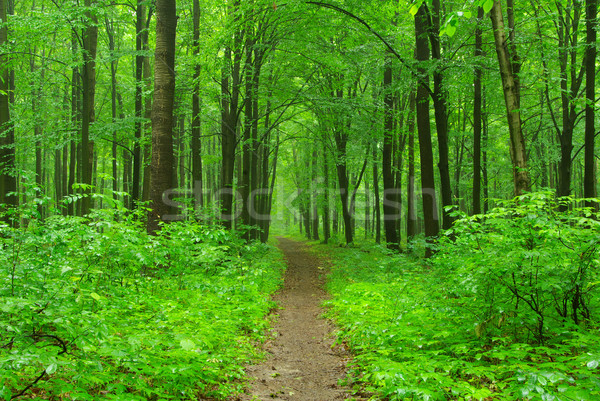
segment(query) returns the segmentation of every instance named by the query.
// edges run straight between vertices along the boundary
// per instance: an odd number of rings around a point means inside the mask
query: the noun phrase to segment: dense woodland
[[[597,47],[598,9],[596,0],[371,1],[171,0],[116,2],[105,0],[0,0],[0,187],[2,260],[0,357],[0,398],[82,399],[192,399],[200,395],[224,397],[240,390],[241,366],[255,356],[251,342],[260,338],[282,268],[275,249],[266,244],[271,230],[294,232],[323,244],[346,244],[337,257],[354,267],[363,252],[378,257],[358,263],[365,271],[334,272],[332,309],[342,325],[341,338],[358,352],[356,382],[392,399],[592,399],[599,394],[597,329],[600,229],[597,222]],[[398,351],[425,346],[430,361],[447,352],[446,365],[429,366],[431,376],[414,378],[395,364],[409,360]],[[438,324],[418,333],[394,331],[396,321],[386,315],[409,303],[422,306],[404,314]],[[360,329],[357,307],[368,303],[381,296],[380,307]],[[420,282],[391,306],[391,294],[410,285],[408,279]],[[522,366],[513,361],[495,373],[491,371],[512,357],[526,359]],[[424,338],[419,344],[401,342],[402,336]],[[222,327],[210,326],[217,316],[228,316]],[[192,307],[208,311],[193,318],[187,314]],[[538,363],[548,363],[547,371],[530,371]],[[125,314],[131,325],[114,323]],[[474,329],[456,336],[462,324]],[[441,337],[451,350],[437,348]],[[194,332],[202,320],[206,332]],[[201,355],[203,365],[190,363]]]

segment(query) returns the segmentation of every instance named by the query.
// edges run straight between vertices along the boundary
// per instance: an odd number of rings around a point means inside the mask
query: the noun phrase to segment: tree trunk
[[[82,183],[91,187],[83,189],[87,195],[82,199],[81,208],[81,214],[84,215],[88,214],[91,208],[91,203],[90,190],[93,183],[93,164],[94,142],[90,138],[90,130],[91,126],[95,120],[95,111],[96,61],[97,39],[98,41],[97,17],[91,12],[87,12],[88,23],[84,30],[83,37],[83,73],[82,86],[83,90],[82,95],[82,116],[81,139],[81,153]],[[85,0],[84,4],[86,8],[92,8],[92,0]]]
[[[233,58],[231,47],[226,47],[224,54],[224,62],[221,80],[221,111],[222,161],[220,194],[221,208],[221,218],[226,229],[231,229],[234,216],[233,205],[233,184],[236,146],[239,111],[240,83],[240,72],[241,66],[243,33],[237,28],[233,40]],[[240,0],[234,0],[232,7],[234,15],[240,5]],[[239,24],[239,17],[235,16],[235,22]]]
[[[375,142],[373,145],[373,180],[374,200],[375,222],[375,240],[378,245],[381,241],[381,209],[380,202],[379,179],[378,165],[377,154],[377,145]]]
[[[473,130],[474,134],[473,149],[473,183],[472,187],[473,205],[472,203],[473,214],[481,214],[481,145],[482,123],[482,67],[479,60],[483,60],[483,53],[482,49],[483,41],[483,34],[481,25],[484,15],[484,10],[480,7],[478,8],[477,25],[475,36],[475,51],[476,63],[474,76]]]
[[[157,14],[156,37],[154,94],[152,112],[152,156],[150,186],[151,212],[148,222],[148,232],[155,233],[159,228],[158,223],[162,220],[166,222],[169,218],[170,206],[164,201],[169,190],[173,188],[172,176],[173,168],[173,112],[175,85],[175,45],[177,20],[175,0],[157,0]]]
[[[408,168],[407,191],[407,224],[406,228],[407,238],[407,244],[411,242],[417,232],[416,192],[415,187],[416,174],[415,171],[415,108],[416,106],[415,91],[411,89],[409,105],[408,132]]]
[[[200,13],[200,9],[199,0],[193,0],[193,52],[195,61],[194,70],[194,84],[192,96],[192,137],[191,141],[192,163],[192,181],[195,198],[198,207],[202,208],[204,203],[203,192],[203,180],[201,146],[201,126],[200,111],[201,103],[200,92],[201,88],[199,83],[201,68],[199,61],[200,42],[199,39]]]
[[[419,64],[418,68],[419,78],[416,99],[416,109],[420,151],[421,165],[421,174],[422,198],[426,239],[429,243],[433,242],[439,231],[439,219],[437,209],[437,199],[435,189],[435,182],[433,152],[431,134],[431,130],[429,114],[429,96],[430,94],[428,82],[427,70],[422,64],[429,60],[429,49],[427,39],[427,13],[424,3],[419,9],[415,17],[416,57]],[[426,246],[426,257],[431,257],[433,254],[431,247]]]
[[[386,242],[389,248],[399,249],[399,243],[397,229],[397,222],[400,211],[396,199],[396,189],[392,167],[393,161],[394,127],[394,106],[392,88],[393,79],[391,58],[387,57],[385,65],[383,86],[384,94],[384,137],[382,153],[383,195],[383,214]]]
[[[448,113],[447,108],[448,94],[444,86],[444,79],[442,71],[443,66],[442,61],[440,37],[440,21],[441,9],[440,0],[433,0],[433,11],[431,15],[432,26],[430,32],[430,39],[432,50],[433,59],[437,60],[437,68],[433,71],[434,89],[433,98],[438,144],[439,161],[438,165],[440,176],[442,203],[443,229],[449,229],[452,225],[453,219],[448,208],[453,204],[449,167],[448,121]]]
[[[132,186],[131,190],[132,206],[134,209],[140,200],[141,174],[142,162],[141,146],[140,142],[143,134],[143,123],[144,109],[143,105],[144,77],[144,60],[145,56],[142,53],[144,49],[144,38],[146,30],[145,18],[146,14],[146,4],[144,0],[137,0],[136,15],[136,46],[135,69],[135,117],[134,130],[133,157]]]
[[[312,239],[319,240],[319,215],[318,211],[319,201],[319,192],[317,187],[318,183],[317,184],[318,166],[318,153],[315,145],[314,144],[312,155],[312,160],[311,189],[311,202],[313,211],[312,214]]]
[[[490,16],[494,32],[494,38],[502,83],[510,135],[510,150],[513,167],[513,178],[515,195],[520,195],[530,190],[530,180],[527,163],[527,156],[524,136],[522,130],[520,110],[520,90],[518,84],[518,79],[513,68],[513,61],[516,56],[510,54],[507,42],[500,0],[495,0],[492,8],[490,12]]]
[[[329,154],[325,138],[322,139],[323,163],[324,187],[323,212],[323,241],[326,245],[331,237],[330,226],[330,219],[331,221],[330,212],[330,190],[329,186],[330,182],[329,177]]]
[[[585,121],[585,151],[584,198],[596,198],[596,188],[595,153],[595,113],[594,109],[596,92],[595,86],[596,72],[595,68],[597,56],[596,44],[597,36],[596,32],[597,26],[597,15],[598,11],[597,0],[586,0],[586,44],[585,57],[586,79],[586,98]],[[597,208],[599,207],[595,202],[588,202],[587,206]]]
[[[9,97],[10,87],[10,70],[7,68],[2,71],[0,78],[0,204],[4,204],[9,207],[18,205],[18,196],[8,194],[17,192],[17,186],[15,172],[14,127],[11,121],[9,105],[10,101]],[[4,45],[8,40],[8,30],[4,22],[7,21],[8,4],[7,0],[0,0],[0,19],[3,23],[0,27],[0,47]],[[6,66],[8,64],[5,59],[9,56],[1,53],[0,58],[0,65]]]
[[[117,111],[117,75],[118,59],[114,56],[115,46],[115,41],[114,22],[106,18],[105,23],[109,46],[109,50],[113,59],[110,66],[111,76],[111,117],[113,125],[111,153],[112,159],[112,185],[113,197],[117,197],[116,193],[118,190],[118,141],[116,125],[118,116]]]

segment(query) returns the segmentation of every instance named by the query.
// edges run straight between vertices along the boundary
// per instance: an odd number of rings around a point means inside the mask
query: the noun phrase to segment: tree
[[[88,11],[85,14],[86,21],[83,33],[83,58],[82,91],[82,116],[81,139],[81,159],[82,183],[91,187],[93,185],[92,178],[92,173],[94,162],[94,142],[90,137],[90,129],[95,119],[96,66],[96,58],[98,37],[97,18],[91,10],[93,4],[92,0],[85,0],[84,5]],[[81,212],[84,215],[90,212],[91,205],[91,197],[86,196],[82,199]],[[86,188],[85,191],[88,195],[91,193],[90,188]]]
[[[18,204],[18,197],[8,194],[16,192],[15,163],[14,128],[10,117],[9,102],[10,81],[9,56],[6,52],[0,55],[0,162],[0,204],[4,204],[8,206],[14,206]],[[4,46],[8,40],[7,14],[8,0],[0,0],[0,47]]]
[[[154,92],[152,112],[152,154],[150,188],[151,209],[147,228],[150,233],[156,232],[159,228],[158,224],[161,220],[165,221],[170,213],[170,205],[166,201],[168,197],[168,191],[173,188],[173,110],[175,90],[175,45],[177,20],[175,0],[158,0],[156,9],[157,15],[155,60],[154,65],[155,76],[154,81]]]
[[[416,99],[416,109],[421,165],[421,178],[423,210],[425,223],[425,235],[430,243],[439,232],[439,225],[435,187],[433,152],[429,112],[429,90],[427,70],[423,64],[429,60],[428,32],[426,31],[428,15],[425,4],[421,4],[415,16],[416,58],[418,62],[418,79]],[[427,257],[432,255],[431,247],[427,247],[426,252]]]
[[[475,35],[475,51],[476,62],[474,78],[473,125],[473,187],[473,214],[481,214],[481,147],[482,125],[482,79],[483,71],[480,60],[484,57],[482,49],[483,43],[483,34],[481,25],[484,15],[483,8],[478,7],[477,24]]]
[[[531,184],[527,163],[527,155],[525,143],[525,139],[522,128],[520,105],[520,88],[519,86],[517,64],[512,62],[517,58],[513,47],[512,53],[509,49],[500,0],[495,0],[490,12],[490,16],[494,33],[494,41],[499,65],[509,130],[510,136],[510,151],[513,167],[513,173],[514,191],[516,195],[520,195],[530,190]]]
[[[597,194],[596,189],[595,150],[595,121],[596,81],[596,61],[597,57],[596,42],[597,17],[598,11],[597,0],[586,0],[586,44],[585,57],[586,91],[585,124],[585,157],[584,196],[587,198],[595,198]],[[598,205],[588,205],[596,207]]]

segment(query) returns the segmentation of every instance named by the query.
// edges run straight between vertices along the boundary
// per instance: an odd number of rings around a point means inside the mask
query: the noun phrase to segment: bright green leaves
[[[368,389],[387,399],[507,399],[555,400],[572,399],[600,399],[597,375],[600,368],[600,345],[597,340],[598,318],[600,302],[597,296],[600,266],[600,230],[592,212],[579,207],[582,202],[572,199],[556,201],[552,192],[526,195],[505,203],[484,216],[464,217],[453,227],[452,238],[442,239],[432,266],[421,268],[404,255],[386,256],[376,247],[327,250],[336,260],[329,285],[334,297],[328,304],[341,329],[340,338],[356,355],[353,376]],[[558,204],[566,206],[567,212],[558,213]]]
[[[484,13],[489,13],[493,6],[494,2],[494,0],[480,0],[478,5],[483,8]]]
[[[446,16],[440,31],[440,35],[446,35],[450,37],[454,36],[459,28],[461,20],[465,19],[470,20],[476,13],[477,7],[482,7],[485,13],[489,12],[493,6],[494,0],[480,0],[470,5],[466,8],[460,11],[455,11]],[[413,16],[415,16],[425,0],[416,0],[411,5],[408,12]],[[431,2],[430,0],[427,2],[428,6]]]
[[[125,400],[223,398],[235,392],[243,375],[242,366],[256,355],[255,343],[261,339],[267,324],[264,318],[272,306],[269,296],[279,285],[283,265],[277,252],[265,245],[249,245],[220,227],[184,222],[170,224],[156,237],[149,236],[137,221],[112,209],[93,212],[93,220],[56,216],[22,229],[1,228],[0,250],[0,399],[10,399],[44,373],[45,379],[36,384],[37,392],[47,398],[65,398],[82,400],[113,399]]]

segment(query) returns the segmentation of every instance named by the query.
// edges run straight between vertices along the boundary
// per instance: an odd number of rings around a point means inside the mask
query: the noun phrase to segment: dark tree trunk
[[[433,73],[434,87],[433,99],[438,142],[439,160],[438,166],[440,174],[442,203],[443,229],[449,229],[452,225],[453,219],[448,208],[453,204],[449,165],[448,123],[448,113],[447,108],[448,94],[444,86],[444,79],[442,71],[443,66],[442,61],[440,37],[440,25],[441,9],[440,0],[433,0],[433,11],[431,14],[432,28],[430,32],[430,37],[433,59],[437,60],[438,69],[437,67]]]
[[[141,176],[142,162],[142,152],[140,143],[143,133],[143,123],[144,109],[143,105],[144,77],[144,60],[145,56],[142,53],[145,47],[143,42],[147,36],[145,19],[146,13],[146,4],[144,0],[138,0],[136,10],[136,46],[135,69],[135,101],[134,105],[135,109],[134,137],[133,150],[133,165],[131,189],[132,207],[136,207],[137,203],[140,199]]]
[[[200,22],[200,9],[199,0],[193,0],[193,52],[195,61],[194,70],[194,86],[192,96],[192,137],[191,141],[192,163],[192,186],[194,191],[195,199],[197,206],[201,208],[204,204],[203,192],[203,178],[201,149],[201,124],[200,115],[201,103],[200,92],[201,88],[199,83],[200,78],[201,66],[199,62],[200,42],[200,34],[199,30]]]
[[[557,25],[560,72],[561,101],[562,115],[562,128],[555,123],[557,132],[560,139],[561,157],[559,171],[559,181],[558,196],[567,196],[571,194],[573,136],[578,114],[576,105],[585,70],[585,63],[578,67],[577,62],[578,49],[574,46],[579,46],[578,41],[579,26],[582,14],[582,10],[575,6],[571,11],[557,4],[559,21]]]
[[[384,139],[382,152],[383,196],[383,214],[386,242],[390,248],[399,249],[399,244],[397,226],[397,222],[400,211],[396,199],[396,190],[393,171],[393,146],[395,137],[394,126],[394,105],[392,87],[393,80],[391,59],[387,57],[385,66],[383,87],[384,93]]]
[[[416,54],[416,58],[419,63],[418,69],[419,77],[416,100],[416,109],[420,151],[422,196],[425,230],[425,235],[428,242],[431,243],[439,233],[439,220],[437,208],[437,199],[435,189],[435,182],[433,152],[430,121],[429,114],[429,96],[430,94],[428,82],[427,70],[422,64],[429,60],[429,50],[427,38],[427,13],[425,3],[419,9],[415,17]],[[433,253],[431,247],[426,248],[426,257],[430,257]]]
[[[596,63],[597,55],[596,44],[597,36],[596,32],[597,26],[597,17],[598,11],[597,0],[586,0],[586,53],[585,57],[586,79],[586,98],[585,121],[585,155],[584,162],[585,166],[584,181],[584,198],[596,198],[596,192],[595,149],[595,110],[594,110],[596,91],[596,86],[595,82],[596,76]],[[596,208],[599,206],[594,202],[588,202],[587,206]]]
[[[407,243],[411,242],[417,232],[417,214],[416,210],[415,169],[415,112],[416,102],[414,89],[410,92],[408,127],[408,168],[407,191],[407,225],[406,229],[407,237]]]
[[[107,35],[109,44],[109,50],[113,59],[110,66],[111,76],[111,117],[113,125],[111,153],[112,159],[112,185],[113,197],[117,197],[116,193],[118,190],[118,176],[118,141],[116,125],[118,116],[117,111],[117,75],[118,59],[114,56],[115,46],[115,38],[114,25],[113,21],[106,18],[105,22]]]
[[[86,185],[92,186],[93,182],[93,165],[94,143],[90,136],[90,130],[91,126],[95,120],[95,108],[96,66],[96,55],[98,35],[97,18],[92,12],[88,12],[89,24],[84,28],[83,39],[83,73],[82,86],[83,90],[82,95],[82,116],[81,139],[81,162],[82,183]],[[88,214],[91,208],[91,203],[90,190],[85,188],[84,192],[89,196],[84,196],[81,205],[81,215]],[[92,0],[85,0],[84,4],[86,8],[92,8]]]
[[[15,172],[14,127],[11,121],[9,104],[10,80],[11,71],[7,68],[3,68],[2,74],[0,77],[0,204],[4,204],[9,207],[18,205],[18,197],[15,195],[7,195],[10,193],[16,193],[17,187]],[[0,18],[3,22],[7,20],[8,6],[7,0],[0,0]],[[8,29],[4,23],[0,28],[0,46],[3,46],[8,40]],[[2,54],[0,57],[0,62],[3,66],[7,65],[5,59],[7,55]]]
[[[473,190],[472,194],[473,198],[473,214],[481,214],[481,145],[482,123],[482,67],[479,60],[483,60],[483,53],[482,49],[483,41],[483,34],[481,25],[484,15],[484,10],[480,7],[478,8],[477,25],[475,36],[475,53],[476,61],[474,82],[473,127],[474,136],[473,147]]]
[[[159,228],[158,223],[162,220],[167,222],[171,207],[165,201],[164,197],[173,186],[173,112],[175,85],[175,45],[177,20],[175,0],[157,0],[157,8],[156,43],[154,71],[155,71],[154,94],[152,112],[152,154],[150,188],[151,210],[148,222],[148,232],[155,233]]]

